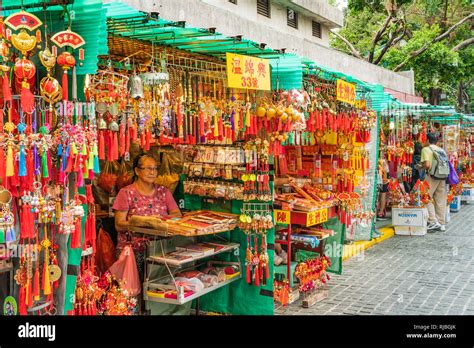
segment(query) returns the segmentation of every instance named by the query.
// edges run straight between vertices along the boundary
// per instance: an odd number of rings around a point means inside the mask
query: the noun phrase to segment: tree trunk
[[[459,81],[458,90],[458,103],[459,111],[464,113],[465,111],[464,91],[464,85],[462,80]]]
[[[430,88],[429,95],[429,103],[432,105],[439,105],[441,90],[439,89],[434,88]]]

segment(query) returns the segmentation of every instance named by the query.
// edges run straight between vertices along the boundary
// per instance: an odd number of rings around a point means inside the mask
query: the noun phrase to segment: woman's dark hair
[[[133,162],[132,170],[133,172],[133,181],[135,182],[138,178],[138,176],[136,174],[135,169],[140,167],[142,163],[144,158],[149,158],[153,159],[157,164],[158,162],[158,161],[152,154],[148,153],[140,153],[140,154],[136,156]]]

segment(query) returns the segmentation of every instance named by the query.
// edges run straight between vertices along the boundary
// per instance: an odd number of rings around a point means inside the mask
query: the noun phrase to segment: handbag
[[[96,263],[97,268],[100,274],[106,272],[109,268],[116,260],[116,251],[115,246],[109,234],[104,229],[100,228],[97,240]]]
[[[459,182],[459,177],[452,163],[450,162],[449,161],[449,165],[450,171],[448,177],[446,181],[450,186],[457,185]]]
[[[111,266],[110,266],[109,270],[115,277],[123,282],[122,287],[127,290],[130,296],[137,296],[141,291],[141,287],[139,275],[134,253],[133,249],[130,245],[126,245],[123,249],[117,261]]]

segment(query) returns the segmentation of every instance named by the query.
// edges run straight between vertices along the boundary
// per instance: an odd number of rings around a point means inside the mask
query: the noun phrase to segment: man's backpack
[[[430,148],[433,153],[433,158],[431,167],[429,172],[431,177],[440,180],[444,180],[448,178],[450,172],[449,161],[448,157],[445,151],[441,149],[435,149],[430,146]]]

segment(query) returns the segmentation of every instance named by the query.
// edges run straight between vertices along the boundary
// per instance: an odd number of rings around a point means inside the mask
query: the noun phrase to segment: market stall
[[[389,204],[399,210],[392,211],[392,221],[398,234],[419,234],[423,235],[426,233],[427,213],[423,208],[431,199],[429,195],[429,188],[424,181],[424,171],[420,163],[421,151],[427,142],[427,132],[435,132],[439,135],[440,141],[438,145],[444,149],[457,172],[460,173],[460,163],[465,161],[460,130],[460,117],[452,107],[434,106],[426,104],[406,104],[395,101],[391,101],[381,113],[379,176],[385,183]],[[462,184],[451,185],[447,203],[450,204]],[[405,214],[412,214],[414,219],[408,219]],[[449,220],[449,208],[446,219]],[[384,204],[385,199],[378,204]]]

